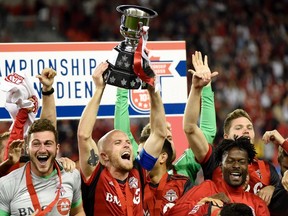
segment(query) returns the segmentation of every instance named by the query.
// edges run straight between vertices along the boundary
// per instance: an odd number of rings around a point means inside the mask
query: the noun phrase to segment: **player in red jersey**
[[[168,136],[165,140],[162,150],[155,165],[149,174],[149,180],[145,186],[144,193],[144,201],[143,205],[144,211],[144,215],[157,216],[164,215],[169,209],[173,207],[178,200],[190,189],[193,185],[188,176],[177,174],[168,174],[168,170],[170,170],[172,166],[172,163],[175,157],[175,151],[171,142],[172,138],[171,133],[171,126],[167,124],[167,131]],[[140,152],[149,136],[150,136],[151,130],[149,122],[142,130],[138,150]]]
[[[78,130],[79,163],[82,176],[82,192],[84,208],[87,215],[125,215],[132,216],[143,215],[143,189],[146,182],[146,174],[145,170],[151,170],[156,162],[161,151],[166,137],[166,125],[162,122],[166,122],[163,104],[159,92],[155,92],[155,88],[149,85],[148,90],[150,96],[151,106],[150,118],[151,130],[151,134],[147,140],[144,148],[135,161],[133,157],[132,146],[128,137],[125,133],[119,130],[112,130],[102,137],[97,143],[93,140],[92,135],[93,128],[97,118],[97,114],[105,87],[102,75],[104,71],[108,68],[108,63],[101,63],[95,70],[92,77],[96,87],[94,94],[83,112],[79,123]]]
[[[190,147],[194,153],[196,160],[201,164],[205,179],[211,179],[215,182],[222,181],[221,169],[215,165],[213,155],[212,146],[208,144],[202,132],[198,126],[198,120],[199,116],[201,92],[202,88],[210,82],[212,78],[219,74],[216,72],[211,73],[211,72],[208,66],[208,60],[206,55],[203,63],[201,52],[196,52],[192,56],[192,60],[195,70],[193,76],[191,89],[184,113],[184,130]],[[279,183],[280,179],[274,166],[266,161],[260,160],[255,157],[251,164],[249,166],[249,181],[246,190],[258,195],[268,204],[269,204],[276,185]],[[238,109],[228,114],[224,124],[224,138],[232,139],[236,136],[244,136],[249,138],[253,144],[255,133],[251,119],[245,111],[241,109]]]
[[[270,214],[267,206],[261,198],[254,194],[243,190],[246,179],[248,175],[248,164],[252,162],[256,154],[255,148],[248,138],[244,137],[232,139],[224,139],[216,148],[214,154],[215,161],[218,166],[221,167],[222,175],[223,176],[222,181],[218,181],[214,182],[210,180],[206,180],[199,185],[192,188],[177,202],[175,206],[168,211],[168,215],[175,215],[179,216],[183,215],[187,215],[197,212],[195,206],[201,199],[223,192],[229,199],[231,203],[243,203],[249,206],[257,216],[269,216]]]

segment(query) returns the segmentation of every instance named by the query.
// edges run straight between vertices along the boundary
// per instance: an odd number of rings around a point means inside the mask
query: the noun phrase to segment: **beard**
[[[50,174],[53,170],[53,167],[56,159],[56,155],[52,154],[54,155],[50,155],[47,161],[43,164],[38,160],[36,156],[33,155],[32,158],[30,154],[31,168],[33,167],[33,173],[34,171],[36,175],[42,176],[46,176]]]
[[[122,159],[121,157],[112,157],[110,161],[111,161],[112,166],[121,172],[128,172],[132,170],[133,166],[133,161],[131,160]]]

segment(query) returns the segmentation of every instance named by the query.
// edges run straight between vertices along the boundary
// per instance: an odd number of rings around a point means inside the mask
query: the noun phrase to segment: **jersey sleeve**
[[[1,178],[0,179],[0,215],[2,216],[10,215],[10,207],[11,198],[12,194],[11,194],[14,187],[12,187],[11,182],[6,176]]]
[[[192,207],[192,209],[189,213],[189,215],[194,216],[199,216],[208,215],[208,211],[210,213],[209,211],[211,207],[211,203],[205,203],[203,204],[196,204],[196,205]]]
[[[269,210],[266,204],[261,198],[256,196],[254,200],[254,202],[257,204],[254,206],[257,206],[255,210],[255,215],[260,216],[269,216],[270,214]]]
[[[217,167],[215,157],[213,151],[213,149],[211,145],[209,145],[209,149],[204,159],[200,163],[203,171],[204,179],[212,179],[213,173],[214,171]]]
[[[200,184],[196,186],[195,186],[185,193],[176,203],[174,207],[169,210],[167,215],[171,216],[178,215],[188,215],[190,211],[191,212],[194,207],[202,198],[210,196],[215,193],[215,188],[213,187],[214,183],[211,181],[205,181]]]
[[[200,128],[205,136],[206,139],[209,144],[212,144],[214,140],[216,133],[216,118],[214,102],[214,93],[212,90],[211,85],[207,86],[206,86],[202,89],[201,100],[201,107],[200,124]],[[195,182],[197,175],[197,174],[201,167],[195,160],[194,154],[192,150],[187,148],[184,152],[174,164],[174,168],[177,173],[180,174],[190,177],[191,181]]]
[[[74,180],[73,191],[73,193],[72,206],[70,207],[74,208],[78,206],[79,206],[79,203],[80,205],[82,201],[81,188],[81,181],[80,172],[78,170],[74,170],[73,172],[73,176],[72,176]]]
[[[200,124],[200,128],[202,131],[206,139],[209,144],[213,144],[214,139],[217,131],[216,124],[216,117],[214,101],[214,93],[212,90],[212,88],[210,84],[209,86],[205,86],[202,90],[201,97],[201,105]]]
[[[114,118],[114,128],[122,131],[126,133],[128,136],[132,145],[133,149],[133,153],[136,158],[137,155],[138,145],[133,136],[130,129],[130,120],[128,106],[129,108],[128,99],[128,89],[117,88],[116,100]]]

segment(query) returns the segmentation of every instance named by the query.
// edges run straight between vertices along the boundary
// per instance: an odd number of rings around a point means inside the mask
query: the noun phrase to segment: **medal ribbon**
[[[31,171],[31,162],[28,162],[26,169],[26,184],[34,209],[35,210],[39,209],[39,214],[36,215],[39,216],[43,216],[50,212],[56,203],[59,199],[60,191],[61,188],[62,182],[60,169],[57,163],[55,162],[54,164],[57,170],[58,178],[59,176],[60,187],[58,188],[57,189],[57,194],[54,200],[42,211],[41,208],[37,194],[33,185]]]
[[[113,184],[116,190],[117,195],[120,201],[122,209],[124,214],[128,216],[133,216],[133,196],[129,186],[128,177],[125,184],[125,197],[124,195],[119,185],[119,184],[116,179],[112,177],[110,173],[107,171],[108,176],[112,179]]]
[[[142,65],[142,56],[148,63],[150,62],[148,57],[146,53],[144,52],[148,38],[148,31],[149,27],[147,26],[143,26],[141,32],[142,35],[139,40],[138,45],[135,51],[134,56],[134,71],[137,76],[143,81],[152,86],[154,86],[154,79],[153,77],[149,77],[144,71]]]

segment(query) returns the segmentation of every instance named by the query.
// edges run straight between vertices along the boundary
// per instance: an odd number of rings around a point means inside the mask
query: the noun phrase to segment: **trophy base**
[[[127,89],[138,89],[141,87],[142,83],[139,77],[138,77],[134,74],[132,74],[128,72],[115,67],[111,64],[109,63],[108,69],[103,73],[103,76],[105,83],[115,86]]]
[[[123,40],[118,46],[114,47],[111,54],[110,59],[108,59],[109,66],[103,74],[103,78],[106,84],[108,84],[123,88],[130,89],[138,89],[141,87],[142,83],[141,79],[136,75],[133,69],[134,56],[134,52],[129,51],[127,50],[127,46]]]

